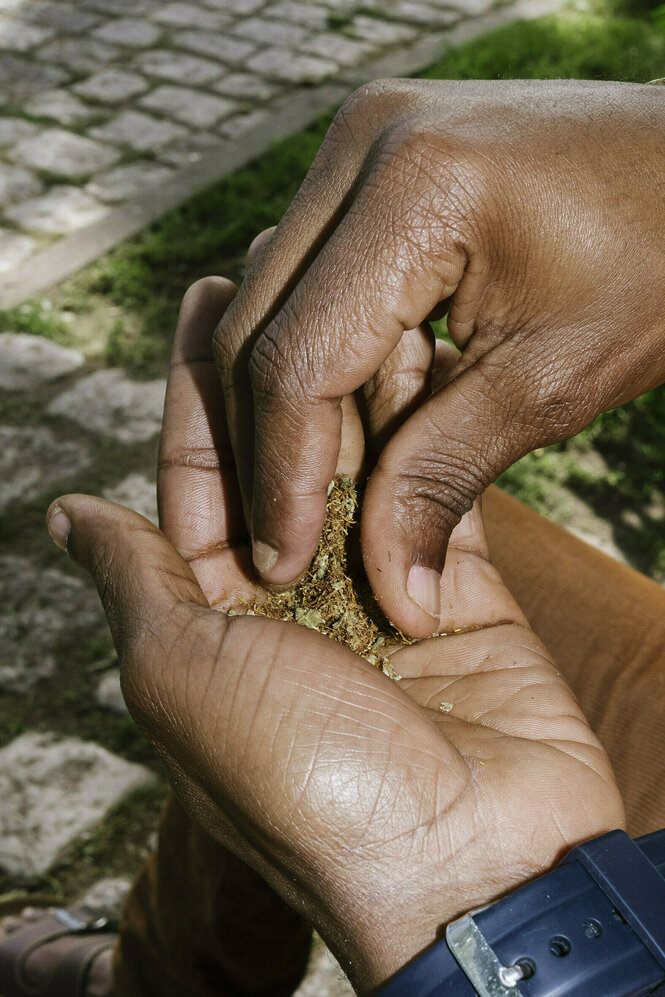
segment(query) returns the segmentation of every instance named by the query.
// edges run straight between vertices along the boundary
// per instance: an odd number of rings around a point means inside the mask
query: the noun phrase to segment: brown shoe
[[[93,961],[101,952],[113,948],[116,942],[112,924],[104,914],[85,905],[68,908],[57,907],[31,896],[24,896],[21,902],[23,907],[45,907],[43,914],[23,927],[5,936],[0,942],[0,996],[5,997],[85,997],[88,974]],[[44,983],[37,988],[27,980],[25,969],[27,960],[38,948],[65,937],[71,937],[71,946],[59,948],[54,957],[52,969]],[[0,901],[0,916],[16,914],[21,908],[15,895]]]

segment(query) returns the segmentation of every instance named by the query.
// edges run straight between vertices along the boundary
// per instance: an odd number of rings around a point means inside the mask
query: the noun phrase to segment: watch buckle
[[[525,976],[523,969],[517,964],[513,966],[504,966],[498,958],[473,919],[473,914],[478,914],[478,909],[450,923],[446,929],[446,941],[450,950],[476,991],[479,997],[523,997],[517,985]]]
[[[110,926],[110,919],[99,912],[82,907],[77,909],[57,908],[51,908],[50,914],[71,933],[80,933],[102,931]]]

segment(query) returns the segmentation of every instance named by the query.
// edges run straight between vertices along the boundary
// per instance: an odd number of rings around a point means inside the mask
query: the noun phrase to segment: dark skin
[[[256,617],[226,615],[227,608],[255,591],[250,545],[210,343],[212,328],[235,294],[230,283],[216,277],[193,286],[183,303],[167,397],[160,461],[160,514],[167,537],[137,514],[97,498],[72,494],[56,500],[47,514],[52,536],[95,578],[116,643],[125,695],[132,714],[162,754],[179,797],[190,814],[318,928],[361,995],[367,995],[430,943],[447,921],[549,869],[571,845],[624,823],[621,800],[607,759],[559,672],[489,563],[479,512],[474,509],[453,535],[440,591],[442,627],[470,627],[469,632],[422,641],[394,652],[394,667],[405,677],[396,685],[346,648],[306,628]],[[358,417],[347,402],[340,471],[357,472],[362,462],[363,440]],[[455,704],[448,714],[439,709],[441,701]]]
[[[489,482],[528,450],[573,436],[599,413],[633,398],[665,380],[665,272],[663,164],[665,160],[665,102],[662,89],[630,84],[565,81],[439,82],[389,80],[374,82],[356,93],[339,112],[300,191],[218,328],[215,349],[245,511],[260,576],[271,585],[290,582],[304,570],[316,546],[323,518],[327,488],[339,456],[342,398],[361,394],[370,451],[380,454],[366,493],[362,523],[363,552],[369,580],[387,616],[408,634],[422,638],[437,629],[440,576],[451,531]],[[404,425],[390,421],[396,378],[404,385],[431,365],[433,343],[426,319],[447,311],[450,334],[461,352],[448,380],[432,398],[410,392]]]

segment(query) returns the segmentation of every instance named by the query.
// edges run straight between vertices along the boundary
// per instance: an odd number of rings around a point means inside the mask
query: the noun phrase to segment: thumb
[[[546,434],[532,404],[527,405],[511,371],[494,367],[495,379],[490,374],[489,366],[478,362],[435,394],[404,424],[386,446],[369,481],[364,501],[362,524],[362,545],[368,579],[385,615],[409,637],[426,637],[439,627],[441,579],[450,534],[485,489],[506,467],[532,448],[550,440],[541,439]]]
[[[55,543],[69,554],[72,559],[91,574],[98,590],[120,662],[124,693],[137,720],[141,721],[145,703],[154,697],[153,672],[157,672],[162,686],[170,669],[165,668],[165,658],[181,646],[191,629],[192,616],[201,608],[208,608],[208,604],[190,568],[156,527],[137,513],[116,504],[91,496],[74,494],[61,497],[52,503],[47,512],[47,527]]]

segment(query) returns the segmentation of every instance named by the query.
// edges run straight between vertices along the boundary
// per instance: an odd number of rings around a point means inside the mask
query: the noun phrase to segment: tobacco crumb
[[[339,477],[330,484],[322,536],[309,569],[293,589],[283,592],[269,592],[264,602],[255,601],[246,605],[246,613],[290,622],[309,627],[345,645],[395,681],[401,680],[385,651],[390,646],[413,643],[386,620],[374,598],[358,557],[358,538],[353,529],[360,500],[355,482],[350,477]]]

